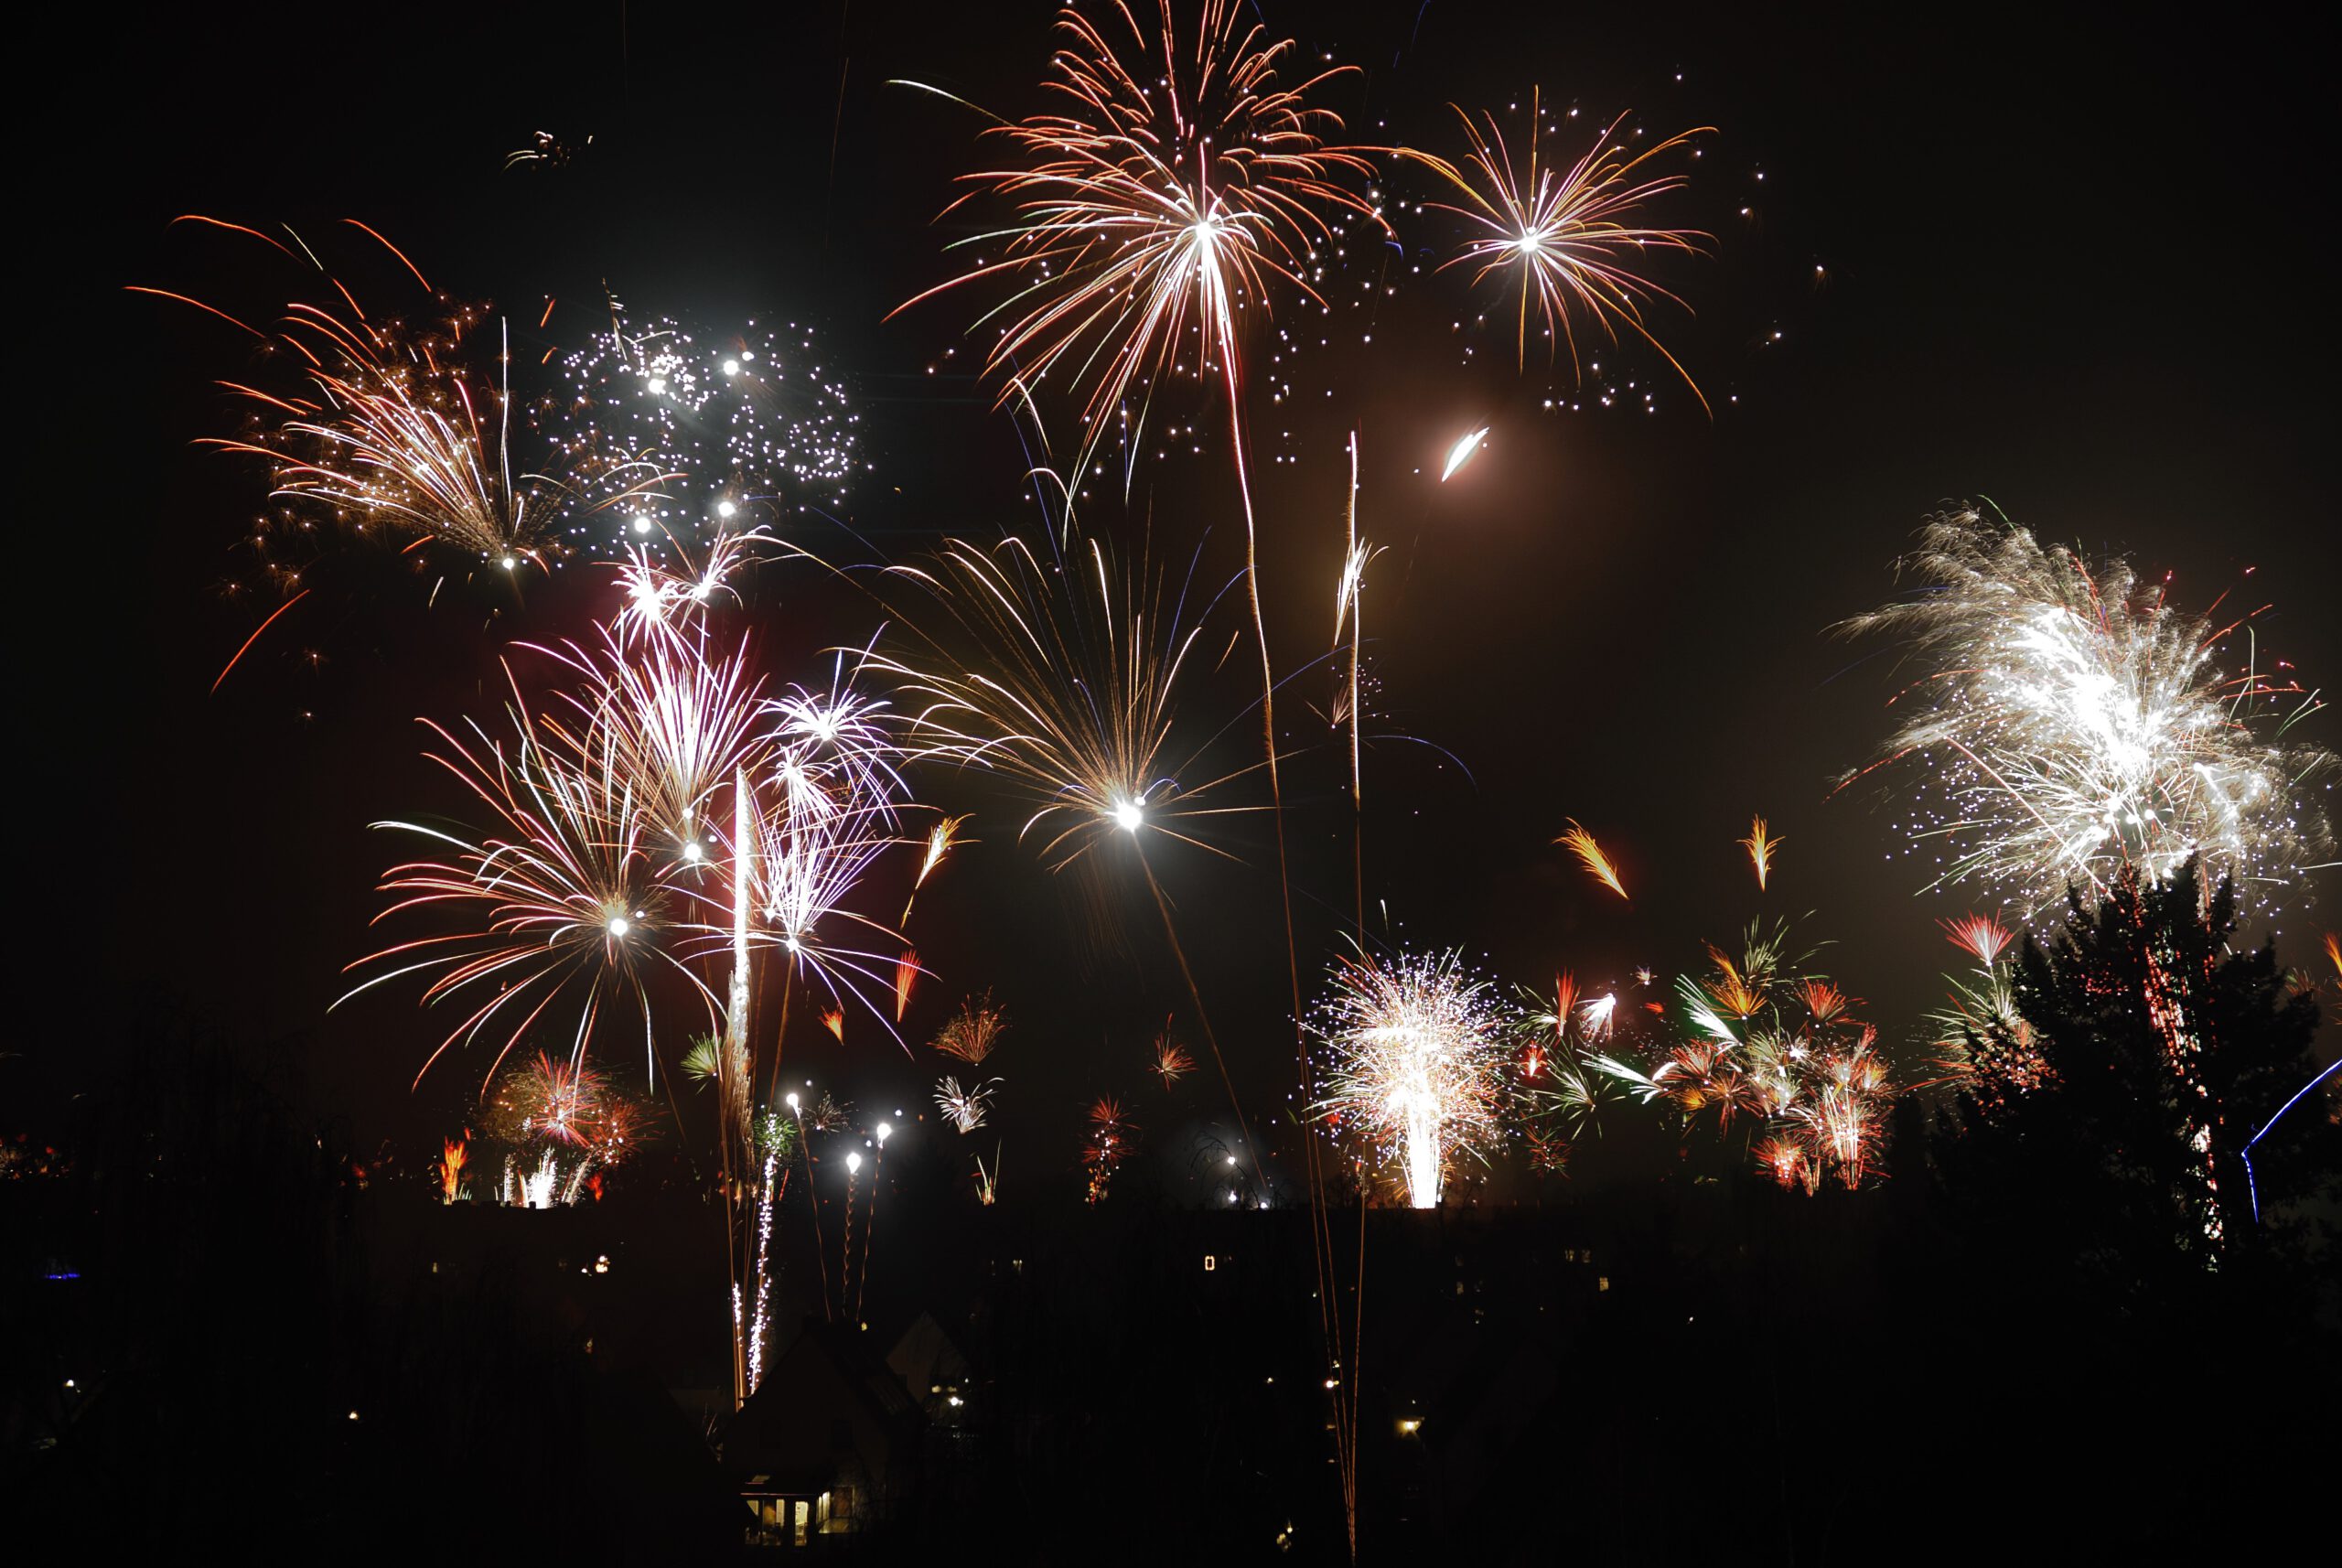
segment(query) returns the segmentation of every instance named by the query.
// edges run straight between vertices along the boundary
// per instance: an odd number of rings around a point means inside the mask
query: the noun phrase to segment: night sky
[[[1567,361],[1518,373],[1498,297],[1426,263],[1454,233],[1434,213],[1402,223],[1401,249],[1363,237],[1325,288],[1332,314],[1280,318],[1327,344],[1292,369],[1292,409],[1255,410],[1263,586],[1281,671],[1280,718],[1307,745],[1288,785],[1305,982],[1336,951],[1350,899],[1342,758],[1313,709],[1325,706],[1348,429],[1363,432],[1362,532],[1388,550],[1367,579],[1378,725],[1367,762],[1369,894],[1405,940],[1462,948],[1509,981],[1696,963],[1755,917],[1811,912],[1824,967],[1869,1007],[1891,1046],[1913,1045],[1952,956],[1933,925],[1972,906],[1928,880],[1890,828],[1894,802],[1831,782],[1883,736],[1891,657],[1826,633],[1895,592],[1890,565],[1928,512],[1960,498],[1988,498],[2047,539],[2131,553],[2187,605],[2270,600],[2262,643],[2313,683],[2339,672],[2329,91],[2302,42],[2199,13],[2136,12],[2118,28],[2028,8],[1265,6],[1270,26],[1363,70],[1332,97],[1359,138],[1460,149],[1447,101],[1501,111],[1539,85],[1576,125],[1717,126],[1671,220],[1714,231],[1715,253],[1661,273],[1700,313],[1653,317],[1716,407],[1712,422],[1656,354],[1601,351],[1597,381],[1632,387],[1613,408],[1546,413]],[[196,211],[309,234],[356,216],[396,239],[439,285],[510,311],[518,343],[607,285],[641,315],[811,321],[860,413],[864,456],[839,524],[808,520],[798,542],[834,558],[910,558],[946,531],[990,538],[1036,513],[1009,420],[970,375],[972,294],[883,319],[957,266],[951,177],[981,165],[966,109],[886,82],[914,77],[1015,116],[1038,108],[1049,6],[489,6],[426,14],[258,5],[162,16],[134,30],[88,6],[63,20],[80,32],[35,65],[45,120],[19,132],[32,505],[19,510],[20,589],[36,628],[16,657],[25,732],[12,749],[32,863],[21,985],[54,1020],[10,1068],[27,1091],[59,1090],[141,1007],[188,1014],[281,1052],[362,1146],[387,1137],[419,1154],[462,1117],[485,1058],[408,1089],[444,1030],[389,987],[328,1019],[344,965],[372,950],[371,889],[400,847],[366,824],[460,803],[421,757],[416,715],[493,717],[497,654],[514,638],[579,635],[593,586],[576,568],[513,606],[489,589],[416,585],[390,572],[267,639],[215,695],[211,679],[270,605],[221,598],[260,476],[192,445],[233,424],[211,385],[245,368],[235,334],[122,287],[146,283],[207,298],[267,299],[252,254],[168,220]],[[951,995],[990,985],[1015,1029],[996,1059],[1011,1158],[1070,1169],[1082,1103],[1121,1093],[1162,1149],[1222,1103],[1207,1076],[1169,1106],[1143,1077],[1153,1026],[1182,1002],[1150,908],[1112,865],[1051,879],[1014,840],[1017,816],[982,785],[948,776],[913,779],[981,838],[923,896],[911,934],[943,982],[912,1014],[922,1038]],[[1281,937],[1265,818],[1226,837],[1243,863],[1156,856],[1248,1108],[1277,1105],[1293,1081]],[[1209,396],[1155,417],[1202,423],[1202,454],[1141,462],[1128,511],[1101,500],[1092,525],[1219,584],[1241,567],[1242,528]],[[767,568],[748,593],[771,665],[811,676],[821,650],[875,629],[868,603],[801,566]],[[876,1108],[923,1101],[936,1069],[851,1018],[843,1051],[800,1015],[790,1059]],[[1591,827],[1622,864],[1630,906],[1587,883],[1551,843],[1568,818]],[[1773,891],[1760,897],[1735,843],[1760,810],[1785,839]],[[1189,717],[1248,738],[1241,651]],[[2342,890],[2325,872],[2280,952],[2305,962]],[[566,166],[502,170],[504,154],[551,130],[577,150]],[[1445,488],[1432,482],[1456,435],[1492,425],[1488,450]],[[1395,286],[1370,313],[1351,303],[1370,277]]]

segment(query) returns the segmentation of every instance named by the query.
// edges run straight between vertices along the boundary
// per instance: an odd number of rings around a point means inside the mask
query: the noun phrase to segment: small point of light
[[[632,520],[632,529],[638,535],[644,535],[651,531],[652,523],[649,517],[642,515],[636,515]]]
[[[654,395],[663,395],[667,390],[667,383],[664,378],[654,376],[649,380],[648,390]]]
[[[715,510],[719,517],[729,519],[736,513],[737,508],[736,502],[726,499],[719,502]]]
[[[890,1123],[880,1122],[876,1130],[876,1136],[878,1143],[882,1145],[890,1134],[892,1130]]]
[[[785,1097],[785,1103],[794,1112],[799,1109],[800,1103],[799,1095],[793,1091],[790,1091]]]
[[[723,363],[722,370],[726,376],[736,375],[740,369],[740,361],[736,359],[727,359]]]
[[[630,923],[625,916],[612,916],[607,922],[608,933],[614,938],[625,938],[630,929]]]
[[[850,1151],[846,1157],[846,1163],[850,1173],[857,1173],[862,1164],[862,1158],[859,1151]]]
[[[1144,810],[1137,802],[1126,800],[1119,803],[1112,809],[1112,815],[1117,826],[1128,832],[1135,833],[1144,822]]]
[[[684,846],[683,856],[689,862],[697,863],[702,859],[704,853],[703,847],[697,842],[690,842]]]
[[[501,567],[509,572],[515,569],[517,565],[517,560],[514,556],[508,554],[501,558],[500,563]]]

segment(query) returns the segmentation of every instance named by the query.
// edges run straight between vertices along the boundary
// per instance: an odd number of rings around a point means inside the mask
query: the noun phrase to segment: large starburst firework
[[[1233,394],[1241,377],[1240,325],[1248,313],[1265,315],[1281,287],[1315,300],[1306,274],[1316,252],[1336,233],[1330,215],[1345,210],[1380,222],[1376,207],[1348,187],[1372,173],[1365,150],[1327,145],[1343,122],[1316,100],[1323,84],[1353,68],[1332,68],[1286,86],[1278,74],[1295,42],[1269,40],[1230,0],[1207,0],[1184,39],[1169,0],[1162,0],[1151,29],[1129,4],[1116,4],[1103,22],[1067,7],[1047,83],[1055,108],[989,132],[1016,150],[1014,160],[962,177],[968,183],[1015,204],[1014,223],[965,242],[999,248],[994,259],[919,297],[983,278],[1020,283],[987,354],[987,371],[1004,378],[1001,399],[1059,374],[1086,394],[1077,478],[1110,435],[1136,436],[1154,385],[1167,375],[1219,376]]]
[[[1707,408],[1697,383],[1646,327],[1642,307],[1654,298],[1681,306],[1682,301],[1638,271],[1650,251],[1697,252],[1711,237],[1694,231],[1641,226],[1632,220],[1648,202],[1687,183],[1681,175],[1652,175],[1646,166],[1709,131],[1704,127],[1676,134],[1631,154],[1617,137],[1621,120],[1611,122],[1573,165],[1540,165],[1542,95],[1534,97],[1525,145],[1525,167],[1518,165],[1493,113],[1477,122],[1459,106],[1456,110],[1472,151],[1462,167],[1437,155],[1404,148],[1400,155],[1427,166],[1458,193],[1460,201],[1424,205],[1465,218],[1476,231],[1442,267],[1472,266],[1474,284],[1510,272],[1517,274],[1517,360],[1525,368],[1527,330],[1532,298],[1555,352],[1566,343],[1574,371],[1580,360],[1579,324],[1598,328],[1614,342],[1622,325],[1659,351]]]
[[[2121,559],[2091,564],[2062,547],[2043,547],[2031,532],[1962,509],[1932,520],[1905,569],[1923,584],[1922,596],[1853,619],[1843,629],[1901,638],[1918,673],[1896,699],[1908,711],[1878,764],[1917,772],[1914,841],[1944,846],[1936,886],[1971,881],[1995,893],[2026,920],[2063,898],[2069,885],[2103,890],[2124,865],[2156,882],[2198,855],[2211,876],[2234,878],[2245,897],[2265,903],[2297,879],[2332,843],[2323,800],[2337,771],[2332,753],[2291,738],[2294,725],[2322,704],[2283,669],[2266,667],[2252,642],[2250,613],[2224,622],[2181,611]],[[2229,644],[2244,639],[2240,663]]]

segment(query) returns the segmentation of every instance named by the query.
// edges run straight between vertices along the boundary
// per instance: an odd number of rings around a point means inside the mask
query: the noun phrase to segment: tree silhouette
[[[2318,1022],[2317,998],[2282,970],[2272,946],[2236,951],[2234,890],[2226,883],[2207,897],[2193,861],[2167,881],[2149,884],[2127,870],[2092,903],[2071,890],[2067,925],[2046,946],[2028,937],[2017,966],[2013,993],[2025,1038],[1971,1041],[1982,1064],[2030,1056],[2045,1082],[2026,1093],[1978,1080],[1957,1096],[1953,1133],[1938,1151],[1949,1186],[1997,1214],[1997,1229],[2023,1263],[2074,1272],[2077,1283],[2128,1294],[2308,1246],[2295,1206],[2334,1177],[2337,1129],[2313,1096],[2271,1127],[2245,1160],[2246,1146],[2317,1070],[2310,1050]]]

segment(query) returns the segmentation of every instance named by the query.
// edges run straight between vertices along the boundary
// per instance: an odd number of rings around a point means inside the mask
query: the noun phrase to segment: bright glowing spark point
[[[877,1125],[875,1135],[878,1143],[882,1145],[891,1133],[892,1129],[889,1123],[882,1122]]]
[[[857,1173],[862,1164],[862,1156],[858,1151],[850,1151],[846,1157],[846,1165],[850,1174]]]
[[[729,519],[736,515],[737,509],[736,504],[730,499],[719,501],[715,509],[720,518]]]
[[[1483,426],[1460,438],[1449,450],[1441,477],[1441,482],[1445,482],[1474,456],[1489,432],[1490,427]]]
[[[611,937],[623,939],[630,930],[630,922],[623,916],[612,916],[607,924]]]
[[[1124,800],[1114,807],[1112,815],[1117,826],[1129,832],[1135,833],[1144,822],[1144,811],[1137,803]]]

